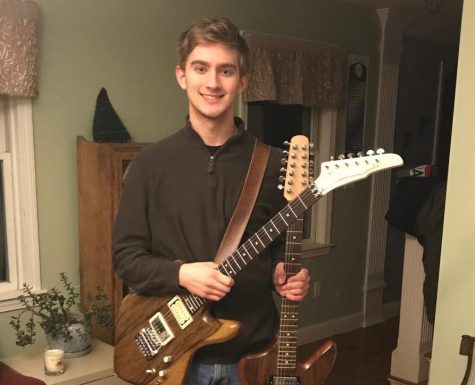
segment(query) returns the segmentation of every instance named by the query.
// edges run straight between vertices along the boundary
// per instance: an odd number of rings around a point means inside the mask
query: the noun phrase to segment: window
[[[318,175],[320,162],[329,160],[334,151],[337,120],[337,108],[318,108],[304,107],[300,105],[283,105],[271,102],[251,102],[246,104],[241,104],[242,110],[240,115],[244,117],[247,127],[257,138],[270,145],[283,148],[283,142],[290,140],[292,136],[301,134],[307,136],[314,145],[315,179]],[[331,220],[332,193],[322,197],[306,214],[302,257],[311,257],[328,254],[331,246],[331,238],[330,234]]]
[[[11,97],[0,94],[0,311],[12,310],[20,307],[16,299],[24,282],[32,285],[35,290],[40,289],[40,272],[36,196],[32,112],[31,99],[23,97]]]

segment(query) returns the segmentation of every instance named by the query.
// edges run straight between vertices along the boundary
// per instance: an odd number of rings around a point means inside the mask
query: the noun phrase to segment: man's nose
[[[210,88],[219,88],[220,86],[220,80],[218,71],[212,70],[213,71],[209,71],[207,81],[207,87]]]

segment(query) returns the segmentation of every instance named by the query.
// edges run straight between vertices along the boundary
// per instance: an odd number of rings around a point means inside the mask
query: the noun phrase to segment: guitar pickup
[[[289,385],[299,385],[301,384],[300,379],[299,377],[279,376],[270,376],[269,383],[269,385],[278,385],[282,384]]]
[[[174,317],[176,321],[182,330],[186,328],[191,322],[192,324],[193,319],[187,308],[185,304],[179,296],[175,296],[168,302],[168,306]]]
[[[142,328],[135,338],[136,343],[144,356],[147,360],[150,360],[157,354],[161,347],[165,345],[173,339],[174,335],[169,326],[160,312],[158,312],[151,318],[149,320],[150,327]]]

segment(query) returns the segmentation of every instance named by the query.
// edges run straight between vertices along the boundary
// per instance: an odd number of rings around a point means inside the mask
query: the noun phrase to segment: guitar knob
[[[168,374],[168,370],[164,369],[162,371],[161,369],[158,373],[158,376],[162,378],[166,377]]]
[[[170,363],[172,360],[172,356],[168,355],[169,356],[164,356],[163,358],[163,362],[166,363]]]

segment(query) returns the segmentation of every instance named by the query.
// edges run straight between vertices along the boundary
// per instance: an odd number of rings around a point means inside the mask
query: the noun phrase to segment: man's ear
[[[247,87],[248,83],[250,79],[250,75],[248,74],[244,75],[240,78],[240,83],[237,94],[241,94]]]
[[[186,90],[186,84],[185,71],[180,67],[182,66],[177,65],[175,69],[176,78],[178,83],[183,90]]]

